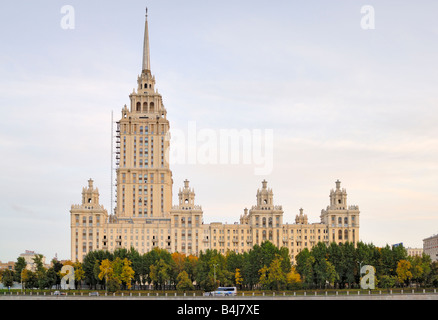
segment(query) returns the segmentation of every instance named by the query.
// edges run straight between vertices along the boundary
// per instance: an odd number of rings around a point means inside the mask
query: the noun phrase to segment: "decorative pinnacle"
[[[149,43],[148,24],[148,18],[147,20],[148,14],[148,10],[146,7],[145,31],[144,32],[144,40],[143,55],[142,72],[150,71],[151,70],[150,63],[150,54]]]

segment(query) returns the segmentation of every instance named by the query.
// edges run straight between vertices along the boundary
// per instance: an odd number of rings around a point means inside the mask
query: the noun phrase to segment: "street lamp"
[[[213,264],[214,270],[214,281],[216,285],[216,266],[218,266],[218,264]]]

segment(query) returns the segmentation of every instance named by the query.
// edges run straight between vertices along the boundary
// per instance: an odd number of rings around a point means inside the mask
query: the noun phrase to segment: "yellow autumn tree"
[[[121,274],[120,275],[120,280],[124,282],[126,285],[129,290],[132,286],[132,281],[134,278],[135,273],[131,266],[132,262],[126,258],[123,261],[123,265]]]
[[[179,275],[182,271],[184,271],[186,256],[185,254],[177,252],[175,252],[171,254],[171,257],[174,262],[174,264],[173,266],[175,275]]]
[[[73,264],[75,271],[75,280],[79,282],[84,279],[85,273],[82,267],[82,263],[78,262],[76,262]]]
[[[240,272],[240,269],[238,268],[236,268],[235,273],[235,282],[236,286],[240,286],[242,284],[243,280],[243,278]]]
[[[112,263],[109,259],[106,259],[102,261],[100,265],[100,272],[98,276],[99,279],[101,280],[105,278],[105,280],[107,283],[109,279],[112,279],[114,272],[113,268]]]
[[[286,279],[287,285],[289,289],[298,289],[300,286],[301,288],[302,280],[300,275],[296,270],[294,266],[290,269],[292,270],[286,275]]]
[[[400,260],[397,265],[396,274],[397,272],[397,277],[398,281],[402,284],[407,283],[411,280],[413,276],[411,270],[411,263],[407,260]]]

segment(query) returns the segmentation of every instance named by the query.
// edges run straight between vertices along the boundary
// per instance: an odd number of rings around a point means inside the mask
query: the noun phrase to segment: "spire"
[[[144,73],[148,71],[150,72],[150,56],[149,39],[148,30],[147,11],[147,7],[146,9],[146,16],[145,25],[144,40],[143,57],[142,72]]]

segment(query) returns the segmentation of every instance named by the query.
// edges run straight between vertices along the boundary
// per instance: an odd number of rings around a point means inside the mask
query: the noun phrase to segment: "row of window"
[[[124,134],[128,134],[128,131],[130,135],[131,134],[150,135],[148,134],[154,135],[154,131],[158,134],[164,135],[167,130],[167,124],[155,124],[147,125],[129,124],[126,123],[121,125],[121,130]],[[117,129],[117,133],[121,132],[120,131],[120,124]],[[131,128],[131,131],[127,129]],[[150,128],[150,133],[149,131]]]

